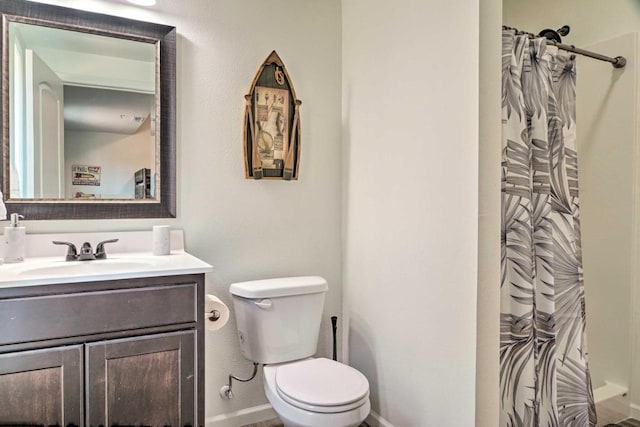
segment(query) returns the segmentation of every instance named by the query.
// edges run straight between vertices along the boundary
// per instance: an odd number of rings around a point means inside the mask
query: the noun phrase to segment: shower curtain
[[[545,39],[515,34],[514,30],[503,30],[502,71],[502,222],[500,348],[500,376],[501,426],[587,427],[595,425],[596,417],[587,359],[585,328],[585,309],[581,253],[575,110],[575,57],[557,53],[557,48],[546,45]]]

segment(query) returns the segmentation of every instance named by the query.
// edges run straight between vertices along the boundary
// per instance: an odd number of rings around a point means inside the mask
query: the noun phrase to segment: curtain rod
[[[627,61],[623,56],[609,57],[601,54],[578,48],[574,46],[561,43],[547,39],[546,41],[547,45],[551,45],[563,50],[607,62],[611,63],[614,68],[622,68],[626,66]],[[502,28],[508,30],[514,30],[518,34],[526,34],[535,37],[539,37],[534,34],[529,32],[519,30],[516,28],[503,25]]]

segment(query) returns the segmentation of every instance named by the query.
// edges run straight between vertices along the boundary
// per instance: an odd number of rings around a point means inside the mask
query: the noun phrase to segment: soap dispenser
[[[10,217],[11,218],[10,225],[4,228],[4,246],[3,250],[5,263],[16,263],[24,261],[25,253],[25,244],[26,234],[25,227],[19,225],[19,220],[25,217],[14,212]]]

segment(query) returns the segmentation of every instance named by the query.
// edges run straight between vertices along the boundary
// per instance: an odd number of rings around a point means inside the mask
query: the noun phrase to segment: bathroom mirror
[[[3,0],[0,4],[2,16],[2,112],[3,128],[0,173],[1,186],[8,211],[23,214],[27,219],[142,218],[175,217],[175,31],[173,27],[25,1]]]

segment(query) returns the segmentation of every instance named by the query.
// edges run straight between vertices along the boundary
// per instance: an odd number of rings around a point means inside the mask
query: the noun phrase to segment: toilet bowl
[[[311,359],[264,366],[264,385],[266,396],[279,416],[285,427],[358,427],[369,413],[370,409],[368,381],[360,372],[344,364],[323,358]]]

